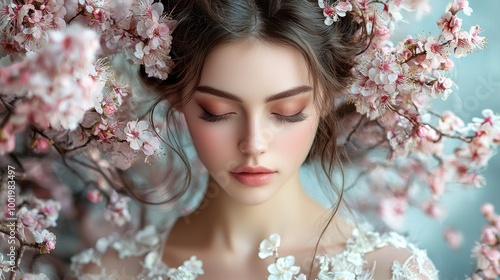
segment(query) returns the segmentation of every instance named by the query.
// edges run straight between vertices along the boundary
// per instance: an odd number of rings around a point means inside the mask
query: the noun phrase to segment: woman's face
[[[299,184],[298,172],[310,149],[318,126],[319,116],[313,101],[313,91],[306,63],[300,52],[291,47],[274,45],[257,42],[239,41],[221,45],[214,49],[205,60],[201,75],[201,79],[192,99],[180,110],[184,115],[198,155],[213,179],[231,197],[241,203],[248,205],[257,205],[268,200],[281,189],[291,184]]]

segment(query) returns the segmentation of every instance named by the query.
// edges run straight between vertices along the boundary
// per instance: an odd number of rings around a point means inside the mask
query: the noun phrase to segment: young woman
[[[178,22],[173,32],[172,58],[175,65],[168,79],[162,82],[148,80],[171,105],[169,118],[175,111],[183,115],[199,158],[208,171],[210,195],[205,198],[206,203],[196,211],[177,221],[163,239],[149,227],[126,240],[111,238],[101,240],[96,249],[89,249],[73,260],[76,277],[94,279],[124,278],[151,279],[280,279],[400,279],[437,279],[437,272],[425,253],[395,233],[379,234],[336,215],[342,196],[341,188],[332,210],[324,208],[305,193],[299,177],[299,169],[305,163],[317,165],[331,181],[332,170],[340,163],[336,140],[342,95],[350,81],[354,58],[366,47],[369,38],[362,29],[365,23],[354,24],[348,15],[331,25],[325,25],[323,12],[316,1],[298,0],[196,1],[164,1],[164,5]]]

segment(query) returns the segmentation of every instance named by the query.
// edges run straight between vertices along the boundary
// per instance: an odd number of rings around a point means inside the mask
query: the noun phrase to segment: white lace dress
[[[88,249],[73,257],[71,268],[75,278],[82,279],[139,279],[188,280],[195,279],[203,273],[202,261],[193,256],[190,260],[186,260],[183,265],[177,268],[170,268],[162,262],[161,246],[164,239],[156,231],[154,227],[148,226],[134,235],[126,237],[112,236],[100,239],[97,243],[95,248]],[[393,261],[391,269],[392,273],[392,279],[438,279],[437,271],[424,250],[419,249],[404,237],[394,232],[380,234],[365,227],[360,227],[353,230],[352,234],[345,244],[345,249],[338,254],[332,256],[318,255],[315,260],[320,272],[314,279],[322,280],[361,279],[374,279],[373,274],[376,263],[369,270],[366,255],[379,249],[388,248],[403,249],[411,254],[404,262]],[[268,280],[306,280],[306,276],[300,273],[300,267],[294,265],[294,256],[280,257],[268,267],[269,275]],[[113,249],[117,255],[117,261],[123,264],[114,267],[125,267],[129,263],[134,262],[139,264],[141,272],[134,276],[126,275],[123,271],[106,269],[101,262],[101,256]],[[270,239],[262,241],[259,256],[262,258],[272,255],[279,245],[279,235],[273,235]],[[81,271],[92,262],[99,271],[95,274],[86,274]]]

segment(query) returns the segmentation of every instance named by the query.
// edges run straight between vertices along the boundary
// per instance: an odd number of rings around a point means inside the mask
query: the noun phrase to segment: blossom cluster
[[[144,279],[159,279],[182,280],[194,280],[200,275],[204,275],[203,265],[202,261],[193,256],[178,267],[167,267],[163,262],[160,250],[162,238],[156,229],[153,225],[148,225],[133,235],[127,235],[122,236],[114,235],[99,238],[96,243],[95,248],[89,248],[71,258],[73,271],[80,271],[82,266],[88,265],[89,263],[93,263],[98,267],[105,269],[100,258],[111,248],[116,251],[120,259],[128,257],[139,257],[141,266],[146,270],[137,278]]]
[[[74,21],[79,22],[85,25],[101,31],[102,35],[103,47],[108,54],[113,54],[125,51],[132,52],[134,60],[144,65],[148,74],[157,78],[166,79],[172,65],[168,54],[170,50],[171,36],[170,34],[175,22],[165,17],[163,12],[164,6],[160,3],[153,3],[153,0],[141,1],[107,1],[79,0],[77,12]]]
[[[338,1],[334,3],[330,4],[329,5],[329,1],[327,1],[319,0],[318,3],[319,7],[323,9],[323,13],[325,17],[325,21],[324,21],[326,25],[331,25],[335,22],[339,21],[340,17],[345,17],[347,12],[351,12],[353,9],[353,7],[350,1]]]
[[[272,234],[269,238],[262,241],[259,246],[259,252],[258,254],[259,258],[264,259],[271,257],[275,258],[275,262],[269,265],[268,268],[269,275],[267,280],[306,280],[306,276],[303,274],[296,275],[300,272],[300,267],[294,265],[295,261],[295,257],[293,256],[279,257],[279,252],[278,252],[281,242],[281,237],[277,234]]]
[[[262,260],[272,256],[275,260],[275,262],[269,265],[268,268],[269,275],[267,279],[270,280],[307,280],[306,274],[300,273],[300,267],[295,265],[295,257],[293,256],[279,257],[279,248],[281,244],[281,237],[277,234],[272,234],[269,238],[262,241],[259,246],[259,251],[258,255]],[[319,266],[319,271],[317,277],[313,279],[322,280],[354,280],[357,276],[347,269],[347,270],[332,269],[331,260],[324,256],[318,256]],[[352,257],[341,256],[346,260],[352,261]],[[339,264],[338,267],[343,266]]]
[[[443,219],[446,212],[439,203],[440,199],[454,183],[480,188],[486,184],[484,177],[480,174],[496,151],[500,141],[500,116],[489,109],[483,110],[482,117],[473,118],[469,124],[450,111],[439,114],[433,111],[431,102],[438,98],[445,100],[452,94],[455,83],[448,75],[454,66],[453,57],[458,58],[483,49],[487,39],[481,36],[482,29],[476,25],[463,30],[461,13],[469,17],[473,12],[467,0],[452,0],[437,22],[440,33],[408,37],[399,43],[390,40],[394,28],[403,18],[403,12],[425,7],[420,1],[380,1],[360,0],[356,1],[335,1],[335,6],[323,4],[325,15],[331,15],[330,10],[336,11],[334,16],[325,23],[330,24],[343,19],[344,13],[343,7],[349,2],[357,2],[345,11],[352,14],[355,22],[365,22],[373,37],[366,51],[357,57],[357,64],[353,70],[354,77],[347,98],[356,108],[358,114],[345,120],[353,131],[347,131],[340,144],[354,150],[369,151],[361,163],[363,178],[355,183],[366,182],[370,189],[371,202],[364,201],[359,207],[364,210],[370,209],[377,212],[386,225],[393,229],[399,229],[403,224],[409,206],[415,206],[428,215],[439,220]],[[457,147],[451,154],[445,147],[452,145]],[[372,151],[384,151],[384,158]],[[462,142],[457,146],[456,141]]]
[[[55,248],[56,239],[54,234],[46,230],[47,228],[57,226],[56,221],[58,217],[61,206],[58,202],[51,200],[41,200],[34,197],[26,200],[21,200],[20,207],[16,214],[18,221],[17,230],[23,235],[27,235],[26,230],[32,234],[36,243],[40,244],[40,253],[48,253]]]
[[[89,151],[93,155],[100,152],[99,158],[106,157],[108,165],[121,169],[127,169],[142,156],[146,158],[155,154],[161,145],[159,139],[147,121],[141,120],[135,114],[129,85],[115,75],[110,58],[122,53],[139,63],[144,64],[149,75],[166,78],[169,70],[160,64],[169,62],[168,54],[170,47],[170,29],[174,23],[163,16],[163,5],[151,1],[141,2],[129,2],[119,5],[113,1],[29,1],[24,4],[17,4],[6,1],[0,3],[2,35],[0,39],[4,48],[0,62],[0,119],[0,155],[14,152],[19,141],[27,130],[31,131],[31,146],[36,153],[47,153],[54,152],[64,155],[78,151]],[[148,42],[151,52],[138,58],[132,54],[142,42]],[[106,216],[120,225],[123,219],[115,217],[118,212],[127,220],[127,211],[117,211]],[[131,39],[128,44],[111,44],[112,39],[123,41],[117,32]],[[112,191],[99,188],[108,193],[105,198],[113,198]],[[110,206],[118,203],[110,199]],[[153,66],[147,61],[156,61]],[[116,205],[108,208],[117,210]],[[107,181],[101,177],[99,181]]]
[[[116,78],[110,63],[111,56],[123,53],[136,62],[144,65],[149,75],[166,79],[169,71],[170,32],[175,22],[163,16],[163,7],[160,3],[127,1],[121,5],[114,1],[30,1],[26,4],[2,3],[0,9],[4,13],[1,17],[2,40],[6,53],[2,56],[0,72],[2,126],[0,128],[0,154],[11,153],[16,147],[15,135],[21,133],[28,125],[33,125],[39,133],[32,140],[36,151],[46,151],[52,144],[58,144],[58,149],[73,150],[94,144],[103,153],[110,154],[110,162],[122,169],[126,169],[139,158],[138,150],[148,157],[160,148],[159,139],[145,121],[138,121],[137,116],[131,115],[129,85]],[[139,46],[142,46],[142,55],[137,55]]]
[[[198,275],[203,275],[204,271],[202,267],[202,262],[193,255],[189,260],[185,261],[182,265],[177,268],[170,268],[167,274],[170,280],[195,280]]]
[[[61,207],[60,203],[51,199],[47,200],[41,200],[32,195],[21,195],[16,201],[15,210],[15,216],[11,215],[13,211],[7,208],[6,202],[7,200],[7,188],[2,187],[0,193],[1,205],[0,216],[8,218],[9,223],[5,223],[0,226],[0,234],[5,235],[5,237],[9,236],[9,241],[3,244],[18,245],[22,248],[31,248],[37,251],[38,254],[46,254],[54,250],[57,242],[55,234],[47,229],[57,226],[57,221]],[[11,255],[3,261],[4,256],[0,253],[0,278],[4,272],[12,272],[17,266],[19,256],[15,255]]]
[[[156,156],[160,148],[159,131],[153,128],[141,112],[140,104],[132,92],[130,82],[116,71],[114,60],[124,60],[143,65],[148,76],[166,79],[170,70],[171,64],[169,55],[172,29],[175,25],[174,21],[165,16],[162,4],[152,1],[43,0],[15,1],[0,1],[0,154],[2,163],[9,162],[16,166],[22,195],[16,207],[18,239],[16,246],[20,248],[35,248],[40,254],[52,252],[56,243],[55,235],[46,229],[56,226],[55,221],[61,208],[68,210],[67,199],[59,197],[64,194],[54,191],[61,183],[46,179],[48,175],[33,174],[39,164],[46,163],[45,169],[57,162],[65,168],[58,171],[59,181],[63,178],[63,169],[90,189],[88,199],[95,203],[102,199],[107,200],[103,216],[114,224],[122,226],[131,220],[128,209],[129,197],[123,195],[116,170],[126,170],[142,158],[147,162],[149,157]],[[56,203],[42,194],[45,199],[36,198],[42,190],[31,192],[31,179],[64,205]],[[9,232],[2,230],[2,236],[8,236]],[[1,215],[0,223],[8,216]],[[2,185],[0,193],[7,189]]]
[[[419,139],[418,146],[419,150],[412,149],[406,158],[397,157],[391,161],[381,160],[373,157],[363,162],[364,176],[359,182],[369,186],[370,194],[374,197],[359,207],[364,209],[370,208],[379,214],[381,219],[392,229],[399,230],[404,224],[407,210],[410,206],[414,206],[430,217],[442,221],[446,215],[446,211],[440,204],[440,200],[448,191],[453,190],[453,184],[459,184],[476,188],[483,187],[486,183],[484,177],[480,174],[496,151],[500,138],[500,116],[496,115],[490,110],[484,110],[482,118],[473,118],[471,123],[466,124],[451,112],[445,112],[440,118],[434,129],[429,127],[420,133],[428,133],[428,138]],[[454,138],[463,139],[462,144],[454,148],[453,154],[446,154],[444,148],[446,143],[444,134],[453,135]],[[359,138],[366,134],[360,133]]]
[[[388,40],[392,32],[391,27],[398,21],[402,19],[401,11],[412,9],[403,1],[362,1],[359,5],[366,8],[362,14],[370,30],[374,36],[368,50],[358,57],[358,65],[354,70],[355,77],[351,89],[351,99],[356,105],[358,112],[373,120],[385,117],[391,120],[386,126],[393,126],[392,135],[401,135],[393,129],[398,125],[404,125],[397,118],[394,124],[394,114],[407,118],[409,122],[405,127],[416,124],[421,124],[425,121],[418,118],[425,112],[427,102],[431,99],[439,97],[445,99],[450,95],[455,84],[451,79],[445,76],[446,72],[451,70],[455,66],[450,56],[462,57],[476,50],[481,50],[485,45],[486,39],[480,36],[482,29],[478,26],[472,26],[469,31],[462,30],[462,21],[459,17],[459,12],[463,11],[466,15],[470,15],[472,11],[467,0],[454,0],[447,8],[437,24],[441,32],[438,36],[419,36],[418,38],[408,37],[403,42],[395,43]],[[414,134],[407,137],[415,137],[419,130],[412,128]],[[402,145],[399,140],[395,145]],[[377,18],[371,18],[376,14]]]
[[[473,250],[473,255],[477,260],[477,267],[473,273],[471,279],[495,279],[500,276],[500,215],[496,214],[493,205],[489,204],[484,204],[482,208],[482,214],[488,222],[488,225],[483,228],[479,243],[475,247]]]
[[[448,75],[454,66],[453,58],[460,58],[483,49],[487,39],[481,35],[482,30],[477,24],[465,29],[461,15],[470,16],[473,12],[468,0],[452,0],[436,23],[439,30],[438,34],[410,36],[400,42],[391,42],[391,36],[397,23],[402,20],[405,12],[428,9],[427,1],[376,1],[364,0],[346,1],[338,0],[330,4],[327,0],[318,2],[324,13],[326,26],[346,19],[346,13],[351,14],[355,22],[367,24],[367,30],[373,35],[372,40],[366,51],[357,57],[357,65],[353,70],[354,76],[346,99],[354,104],[359,115],[350,116],[344,121],[353,129],[346,132],[340,143],[352,151],[365,151],[364,156],[358,161],[361,168],[352,188],[358,198],[356,207],[365,213],[375,213],[387,227],[397,231],[404,226],[408,210],[411,206],[442,222],[448,212],[440,203],[441,198],[457,184],[479,188],[487,184],[481,173],[496,152],[500,143],[500,116],[489,109],[482,110],[482,116],[473,118],[468,124],[453,112],[449,111],[439,114],[433,111],[431,102],[438,98],[445,100],[452,94],[456,84]],[[461,246],[462,233],[447,227],[443,234],[446,241],[454,250]],[[484,258],[478,257],[481,267],[485,265]],[[456,147],[452,152],[444,147]]]

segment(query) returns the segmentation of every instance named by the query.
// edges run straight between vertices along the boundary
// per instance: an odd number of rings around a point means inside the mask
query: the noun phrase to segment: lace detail
[[[162,262],[161,246],[163,238],[155,230],[151,225],[133,235],[124,237],[113,236],[102,238],[98,241],[95,248],[88,249],[73,257],[72,261],[71,270],[78,279],[98,280],[103,279],[152,279],[191,280],[204,273],[201,261],[193,257],[178,268],[170,268]],[[424,250],[419,249],[404,237],[394,232],[382,234],[372,231],[368,226],[362,226],[353,230],[351,237],[346,241],[344,250],[336,255],[318,255],[316,259],[320,270],[316,279],[321,280],[352,279],[374,279],[377,262],[370,263],[367,259],[366,255],[385,248],[393,248],[405,251],[405,259],[395,260],[390,268],[393,280],[418,279],[438,279],[437,271]],[[115,250],[115,256],[114,263],[118,266],[109,268],[104,260],[111,249]],[[94,274],[84,273],[85,269],[91,263],[100,270]],[[134,264],[138,267],[137,271],[125,271],[125,267],[130,268],[127,263]],[[289,280],[296,279],[291,276]]]
[[[325,274],[331,276],[336,273],[348,271],[354,274],[355,278],[351,279],[372,279],[376,266],[375,262],[371,270],[366,269],[368,264],[365,255],[378,249],[385,248],[390,246],[397,249],[405,249],[411,254],[402,265],[396,259],[391,267],[393,280],[416,279],[437,279],[437,271],[424,250],[419,249],[400,234],[394,232],[390,232],[382,235],[373,231],[365,225],[360,228],[354,229],[352,235],[346,242],[346,248],[339,254],[332,256],[318,256],[321,271],[318,277],[320,280],[325,279],[338,279],[331,277],[330,278],[320,277]]]
[[[162,236],[158,234],[153,226],[149,226],[133,235],[129,235],[122,237],[115,235],[99,239],[96,244],[95,248],[88,249],[76,255],[71,258],[71,269],[77,279],[87,279],[91,280],[110,279],[164,279],[160,276],[168,276],[168,267],[161,262],[160,251]],[[115,263],[121,263],[108,269],[108,265],[103,263],[106,258],[114,259]],[[90,267],[94,268],[99,271],[92,274],[83,273]],[[134,267],[134,265],[138,267],[136,271],[129,271],[130,267]],[[111,249],[119,255],[117,256],[111,255]],[[130,264],[134,264],[129,267],[125,264]]]
[[[415,252],[402,265],[397,261],[394,262],[392,268],[392,274],[393,272],[392,280],[418,279],[427,280],[431,280],[438,279],[438,273],[431,261],[428,258],[424,250],[414,248]]]

